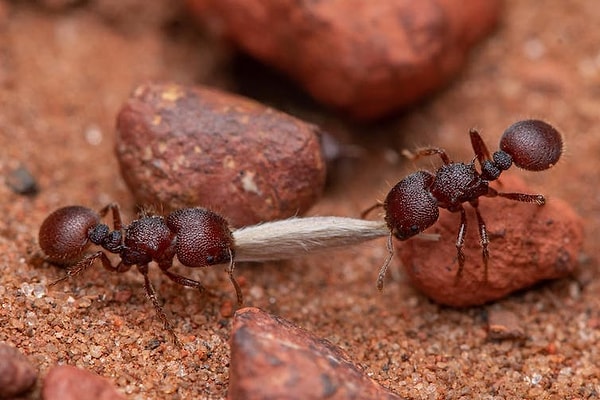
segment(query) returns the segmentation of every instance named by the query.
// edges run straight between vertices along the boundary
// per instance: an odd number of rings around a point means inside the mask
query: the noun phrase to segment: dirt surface
[[[18,347],[39,368],[41,379],[52,365],[65,363],[86,368],[113,380],[120,391],[132,399],[193,398],[224,398],[227,392],[231,314],[235,297],[226,274],[218,267],[202,271],[178,270],[210,287],[212,294],[204,296],[173,284],[153,269],[150,275],[182,340],[190,350],[174,349],[144,295],[142,275],[132,272],[118,276],[97,268],[49,290],[46,285],[64,274],[58,268],[29,260],[36,250],[37,232],[45,216],[57,207],[75,203],[98,209],[111,201],[120,202],[127,220],[134,216],[134,203],[119,174],[114,152],[114,117],[132,89],[146,80],[174,80],[185,84],[202,83],[245,94],[324,127],[345,142],[363,146],[362,159],[343,159],[332,172],[328,190],[309,214],[353,216],[384,197],[391,185],[417,167],[398,155],[403,148],[431,144],[446,148],[455,159],[472,159],[467,130],[477,126],[492,149],[506,126],[527,116],[546,119],[564,133],[567,153],[554,169],[542,173],[506,172],[522,176],[533,191],[566,200],[584,217],[586,238],[579,271],[574,277],[541,285],[490,305],[458,310],[437,306],[410,286],[395,259],[383,294],[375,289],[376,274],[387,253],[384,239],[344,251],[288,262],[239,266],[236,272],[248,304],[289,320],[342,347],[376,381],[400,395],[414,399],[461,398],[594,398],[600,395],[600,286],[598,262],[600,247],[594,238],[600,236],[598,178],[600,146],[600,55],[595,27],[600,23],[600,6],[589,0],[544,3],[508,1],[498,30],[472,54],[471,61],[459,79],[442,93],[399,116],[367,127],[343,120],[315,105],[285,81],[212,40],[165,0],[143,9],[141,0],[85,2],[78,7],[51,11],[31,2],[0,2],[0,171],[5,178],[21,165],[27,168],[37,180],[40,194],[28,197],[16,194],[5,184],[0,185],[0,298],[0,339]],[[486,314],[507,309],[520,319],[525,340],[487,340]],[[39,386],[28,398],[39,398]],[[418,167],[433,166],[425,160]]]

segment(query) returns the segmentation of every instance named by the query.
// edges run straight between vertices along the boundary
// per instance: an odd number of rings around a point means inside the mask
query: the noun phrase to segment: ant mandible
[[[439,155],[443,164],[434,174],[421,170],[409,175],[396,184],[390,191],[383,203],[379,203],[364,212],[367,213],[376,207],[383,206],[385,213],[385,220],[390,231],[387,245],[389,254],[379,272],[377,283],[378,290],[382,290],[385,275],[393,254],[392,236],[402,241],[416,235],[431,226],[438,220],[440,207],[460,214],[460,223],[456,242],[458,266],[455,282],[460,279],[464,267],[465,259],[463,249],[467,224],[466,212],[463,203],[468,202],[475,210],[478,225],[484,270],[484,283],[488,280],[489,238],[485,223],[478,209],[478,200],[480,196],[493,197],[501,197],[517,201],[545,205],[545,197],[540,194],[505,193],[489,187],[489,182],[495,180],[514,163],[517,167],[532,171],[543,171],[555,165],[561,156],[563,144],[561,134],[553,127],[547,123],[539,120],[523,120],[515,123],[506,129],[500,140],[500,149],[491,155],[477,130],[472,128],[469,132],[472,146],[475,153],[474,159],[469,163],[453,162],[443,149],[435,147],[418,149],[415,153],[406,152],[410,159],[415,160],[423,156]],[[479,162],[481,173],[475,169],[475,158]]]
[[[153,304],[160,320],[171,335],[176,344],[180,344],[169,321],[160,304],[155,290],[148,277],[148,264],[153,261],[157,263],[163,273],[170,279],[180,285],[204,291],[203,285],[199,282],[182,276],[170,271],[175,256],[185,266],[194,268],[228,263],[229,277],[236,291],[239,305],[243,300],[241,290],[233,275],[234,265],[234,249],[232,233],[225,219],[212,211],[202,208],[190,208],[174,211],[165,217],[143,214],[128,225],[123,225],[118,205],[112,202],[97,213],[89,208],[78,206],[69,206],[58,209],[49,215],[41,225],[39,233],[39,244],[49,262],[69,266],[67,274],[50,285],[54,285],[85,270],[98,259],[106,270],[113,272],[127,272],[134,264],[144,277],[146,294]],[[104,217],[112,210],[113,222],[113,231],[100,220]],[[115,267],[103,250],[119,255],[120,260]],[[85,254],[90,245],[97,245],[103,249],[90,254]]]

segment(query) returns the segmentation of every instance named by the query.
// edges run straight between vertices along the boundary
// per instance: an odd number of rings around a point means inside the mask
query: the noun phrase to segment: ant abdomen
[[[177,257],[182,264],[189,267],[203,267],[231,262],[233,257],[234,240],[227,221],[219,215],[209,210],[202,208],[189,208],[175,211],[168,215],[166,221],[167,225],[176,235],[176,251]]]
[[[432,195],[428,189],[433,184],[434,176],[426,171],[419,171],[409,175],[396,184],[390,191],[385,200],[383,205],[385,212],[385,220],[393,235],[400,240],[405,240],[416,235],[432,225],[436,222],[439,216],[439,210],[437,201]]]
[[[91,243],[89,239],[88,232],[100,223],[100,216],[94,211],[88,208],[80,206],[68,206],[59,209],[50,214],[44,221],[41,226],[39,233],[39,245],[46,255],[49,261],[60,264],[72,264],[80,260],[82,255]]]
[[[531,171],[539,171],[547,169],[551,167],[557,163],[562,153],[563,143],[561,134],[555,128],[544,121],[536,120],[523,120],[515,123],[507,128],[501,138],[500,143],[500,149],[510,155],[514,164],[523,169]]]

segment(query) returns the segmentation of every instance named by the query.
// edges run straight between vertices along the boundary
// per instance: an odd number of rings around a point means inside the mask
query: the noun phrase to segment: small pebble
[[[320,196],[325,182],[326,169],[320,145],[320,135],[317,127],[248,99],[205,87],[190,87],[173,84],[146,84],[137,88],[118,114],[116,151],[123,177],[139,203],[146,205],[159,205],[167,210],[189,207],[203,206],[214,210],[225,216],[232,225],[237,227],[275,219],[290,217],[307,211]]]
[[[37,372],[27,358],[16,348],[4,343],[0,343],[0,398],[11,398],[24,393],[31,389],[37,378]]]
[[[475,0],[460,2],[438,0],[422,1],[380,1],[346,0],[325,1],[237,0],[187,0],[188,7],[207,25],[218,27],[219,31],[244,51],[265,63],[278,68],[297,82],[318,101],[361,119],[374,119],[413,103],[443,86],[458,73],[465,63],[470,48],[493,29],[500,15],[501,2],[497,0]]]
[[[572,274],[578,264],[578,257],[583,244],[583,222],[570,205],[554,197],[547,196],[547,203],[542,206],[499,198],[480,198],[479,209],[486,224],[490,240],[489,249],[488,281],[484,282],[483,262],[476,217],[471,207],[467,204],[467,232],[464,245],[465,263],[462,278],[455,283],[455,278],[458,265],[455,244],[460,222],[460,214],[441,210],[439,220],[425,232],[441,235],[439,241],[431,241],[412,239],[403,242],[395,241],[397,251],[405,271],[414,285],[435,302],[449,306],[464,307],[479,305],[496,300],[545,280],[564,278]],[[519,178],[513,175],[502,176],[502,191],[526,193],[538,193]]]
[[[345,352],[327,341],[279,317],[268,314],[257,308],[242,308],[235,313],[231,341],[230,383],[228,395],[229,400],[274,399],[387,399],[391,400],[400,398],[367,377],[361,369],[353,363]]]
[[[22,195],[28,196],[32,196],[36,195],[39,191],[39,187],[35,179],[31,173],[27,168],[23,166],[19,166],[9,172],[6,178],[6,183],[11,190],[15,193]]]
[[[514,312],[500,309],[490,309],[488,312],[488,339],[495,340],[521,340],[526,338],[526,334],[519,318]]]
[[[92,372],[69,365],[53,366],[44,379],[42,391],[42,398],[45,400],[79,400],[83,399],[106,400],[122,400],[126,398],[114,388],[112,382]]]
[[[233,314],[234,307],[232,301],[228,300],[224,300],[221,305],[220,308],[220,313],[223,318],[228,318],[232,316]]]

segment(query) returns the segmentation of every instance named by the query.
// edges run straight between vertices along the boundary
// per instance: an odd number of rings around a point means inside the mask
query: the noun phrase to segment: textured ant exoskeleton
[[[153,261],[157,263],[163,273],[175,283],[203,291],[204,287],[201,283],[169,271],[175,256],[185,266],[194,268],[228,263],[229,277],[236,290],[238,303],[242,304],[242,292],[233,275],[234,263],[233,237],[226,220],[218,214],[203,208],[191,208],[174,211],[165,217],[144,215],[127,225],[123,226],[118,205],[113,203],[103,208],[99,213],[81,206],[69,206],[56,210],[45,219],[39,230],[39,244],[49,262],[70,266],[67,275],[52,283],[52,285],[78,274],[93,264],[96,259],[100,260],[104,268],[113,272],[126,272],[135,264],[143,276],[147,295],[152,302],[160,319],[177,344],[179,344],[173,329],[160,304],[153,286],[148,277],[148,264]],[[86,255],[86,250],[92,245],[96,245],[109,252],[119,255],[121,261],[114,267],[103,250]],[[111,209],[113,217],[113,230],[100,221]]]
[[[401,180],[391,189],[384,202],[369,209],[365,213],[378,206],[383,206],[385,213],[385,220],[390,231],[388,242],[389,255],[379,273],[377,284],[378,289],[382,290],[385,273],[393,255],[392,236],[400,240],[406,240],[430,227],[438,220],[440,207],[460,214],[460,224],[456,242],[458,266],[456,280],[460,280],[465,260],[463,249],[467,223],[466,212],[462,204],[467,202],[474,208],[478,223],[484,269],[484,281],[487,281],[489,253],[488,249],[489,239],[485,223],[478,209],[478,198],[482,196],[491,197],[502,197],[513,200],[541,205],[545,204],[545,196],[538,194],[506,193],[497,191],[489,186],[489,182],[495,180],[514,163],[518,167],[532,171],[539,171],[547,169],[555,165],[561,156],[563,143],[561,135],[554,127],[540,120],[526,120],[517,122],[506,129],[500,141],[500,149],[491,156],[477,129],[471,129],[469,133],[475,157],[470,163],[453,162],[443,149],[434,147],[422,148],[413,153],[406,152],[413,161],[423,156],[439,155],[444,164],[433,174],[426,171],[418,171]],[[475,169],[475,158],[480,163],[481,173]]]

